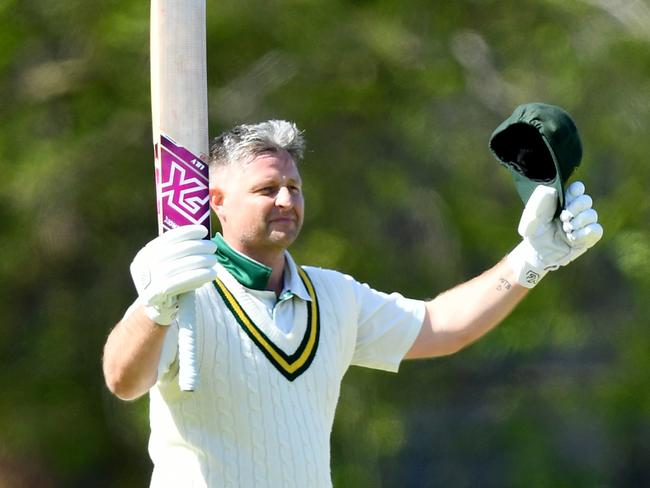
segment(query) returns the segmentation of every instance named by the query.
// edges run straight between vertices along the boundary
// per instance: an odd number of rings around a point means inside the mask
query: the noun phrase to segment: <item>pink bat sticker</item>
[[[210,215],[208,181],[208,166],[203,157],[196,156],[162,133],[160,143],[155,146],[157,172],[156,177],[158,219],[161,233],[180,226],[192,224],[201,224],[210,230]]]

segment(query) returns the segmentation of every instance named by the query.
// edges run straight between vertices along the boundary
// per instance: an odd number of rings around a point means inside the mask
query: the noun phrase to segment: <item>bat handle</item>
[[[197,356],[198,346],[196,338],[196,313],[195,292],[189,292],[180,296],[179,301],[180,308],[178,317],[179,325],[178,347],[179,369],[179,385],[181,390],[190,392],[197,389],[199,382],[199,377],[197,361]]]

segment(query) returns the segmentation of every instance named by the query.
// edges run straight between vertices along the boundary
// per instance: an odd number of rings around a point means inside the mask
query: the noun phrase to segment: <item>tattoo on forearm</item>
[[[497,292],[498,291],[504,290],[502,289],[508,290],[510,289],[512,285],[505,279],[501,278],[499,278],[499,283],[496,288]]]

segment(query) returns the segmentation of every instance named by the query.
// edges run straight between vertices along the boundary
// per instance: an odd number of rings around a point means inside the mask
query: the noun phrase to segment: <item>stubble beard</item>
[[[271,225],[267,223],[262,227],[255,230],[251,229],[241,235],[239,241],[248,254],[257,259],[265,255],[282,253],[290,247],[296,240],[301,230],[302,223],[297,223],[284,230],[273,229]]]
[[[267,226],[267,239],[270,244],[282,249],[285,250],[293,244],[297,238],[300,232],[302,226],[301,223],[296,222],[291,226],[291,230],[285,230],[281,231],[272,229]]]

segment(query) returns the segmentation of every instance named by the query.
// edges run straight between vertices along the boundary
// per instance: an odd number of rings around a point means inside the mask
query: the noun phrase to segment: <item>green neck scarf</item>
[[[272,269],[265,265],[254,260],[230,247],[221,234],[217,232],[212,240],[217,246],[216,256],[219,263],[230,272],[235,279],[245,287],[257,290],[265,290],[271,275]]]

